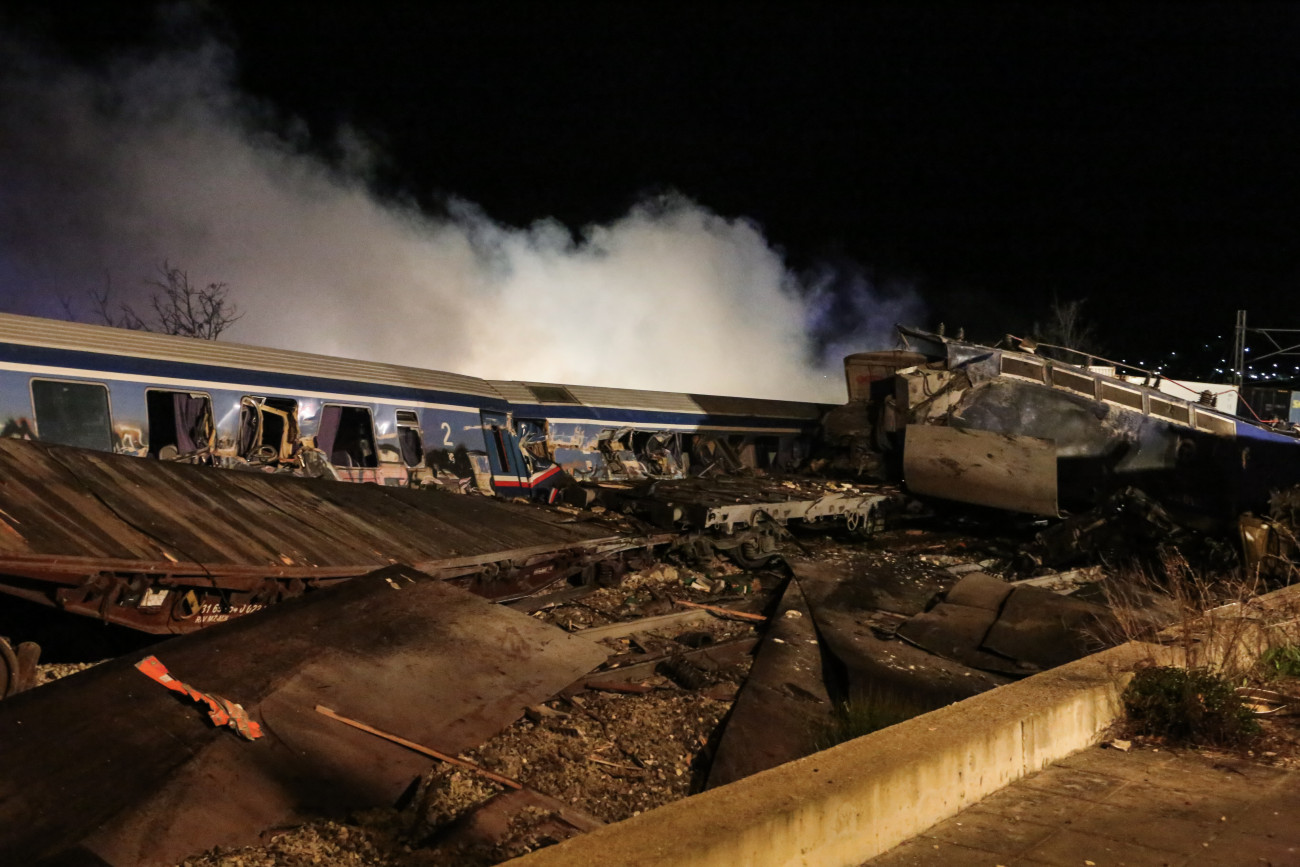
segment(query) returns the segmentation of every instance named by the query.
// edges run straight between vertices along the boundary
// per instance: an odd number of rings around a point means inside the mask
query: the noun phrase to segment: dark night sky
[[[475,201],[497,220],[519,225],[550,215],[574,227],[615,217],[645,193],[674,188],[723,215],[751,217],[797,268],[844,260],[920,288],[933,317],[985,337],[1023,328],[1052,300],[1084,298],[1109,350],[1127,357],[1229,334],[1235,308],[1247,307],[1255,324],[1300,327],[1292,297],[1300,283],[1300,6],[1288,3],[1041,4],[722,4],[700,9],[674,4],[210,3],[203,6],[202,24],[235,47],[239,86],[305,122],[314,141],[326,142],[341,122],[354,125],[381,146],[378,184],[436,211],[446,195]],[[122,48],[143,49],[159,36],[150,5],[18,4],[11,23],[92,63]]]

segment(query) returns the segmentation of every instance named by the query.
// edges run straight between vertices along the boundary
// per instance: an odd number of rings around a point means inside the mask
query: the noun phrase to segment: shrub
[[[1261,659],[1261,664],[1266,674],[1272,677],[1300,677],[1300,645],[1286,645],[1285,646],[1270,648]]]
[[[1260,727],[1252,712],[1235,692],[1231,683],[1220,675],[1203,668],[1153,667],[1137,671],[1123,694],[1123,702],[1136,733],[1196,744],[1230,746],[1246,743],[1259,733]]]

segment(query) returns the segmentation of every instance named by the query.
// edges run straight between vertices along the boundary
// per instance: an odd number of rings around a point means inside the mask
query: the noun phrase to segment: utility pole
[[[1233,353],[1233,370],[1234,384],[1239,388],[1244,384],[1246,330],[1247,310],[1237,310]]]

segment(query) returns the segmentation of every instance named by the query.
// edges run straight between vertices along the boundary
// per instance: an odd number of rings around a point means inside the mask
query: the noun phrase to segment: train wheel
[[[12,687],[17,683],[19,677],[17,656],[7,639],[0,638],[0,698],[7,697],[13,693]]]
[[[25,690],[35,685],[36,666],[40,652],[39,646],[31,642],[24,642],[15,650],[6,639],[0,637],[0,698],[4,698]]]

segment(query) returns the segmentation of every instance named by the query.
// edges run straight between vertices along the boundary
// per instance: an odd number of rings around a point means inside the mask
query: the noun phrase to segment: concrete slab
[[[964,811],[959,816],[938,825],[925,833],[921,839],[932,838],[939,841],[963,846],[1003,856],[1012,856],[1022,853],[1045,839],[1057,829],[1051,825],[1019,820],[1010,820],[1002,814],[976,806]]]
[[[1083,770],[1058,765],[1026,778],[1022,783],[1025,787],[1089,801],[1100,802],[1105,800],[1107,796],[1126,785],[1124,780]]]
[[[1217,828],[1222,822],[1239,820],[1250,807],[1250,803],[1226,797],[1217,791],[1191,788],[1184,790],[1169,788],[1164,790],[1164,795],[1157,804],[1153,804],[1150,786],[1127,784],[1104,799],[1106,806],[1128,811],[1143,810],[1153,812],[1162,819],[1171,819],[1211,825]]]
[[[1252,834],[1229,832],[1220,836],[1190,858],[1186,867],[1242,867],[1249,864],[1258,867],[1283,867],[1287,865],[1300,864],[1300,844],[1290,841],[1267,838]]]
[[[1109,804],[1093,805],[1070,822],[1070,830],[1147,848],[1189,855],[1210,842],[1220,829],[1218,820],[1204,821],[1180,816],[1165,798],[1144,789],[1146,807],[1131,804],[1119,805]],[[1139,815],[1142,821],[1133,821]]]
[[[1256,766],[1257,770],[1243,771],[1226,767],[1218,768],[1201,766],[1193,760],[1177,760],[1152,769],[1147,778],[1148,783],[1163,789],[1182,792],[1212,789],[1216,797],[1235,802],[1253,802],[1259,798],[1262,787],[1271,782],[1271,774],[1263,773],[1266,769]]]
[[[1028,821],[1059,826],[1072,820],[1093,804],[1080,799],[1019,786],[1011,786],[985,798],[980,804],[981,809],[998,814],[1009,820]]]
[[[1246,865],[1300,865],[1300,827],[1292,819],[1300,809],[1300,773],[1235,758],[1189,750],[1135,750],[1128,752],[1091,748],[1016,783],[923,833],[896,852],[910,854],[914,862],[892,852],[866,863],[871,867],[911,863],[942,863],[921,860],[927,839],[993,853],[1000,867],[1076,867],[1080,865],[1169,865],[1175,867],[1242,867]]]
[[[1089,747],[1056,763],[1056,767],[1073,768],[1130,781],[1145,781],[1154,768],[1173,760],[1174,754],[1168,751],[1144,750],[1132,751],[1127,753],[1102,747]]]
[[[1118,841],[1094,834],[1063,829],[1026,853],[1026,861],[1061,867],[1079,867],[1090,864],[1100,867],[1186,867],[1189,857],[1182,853],[1163,851],[1127,842]]]
[[[896,848],[886,855],[871,862],[872,867],[991,867],[1002,863],[995,854],[982,850],[944,842],[925,837],[919,837]]]

